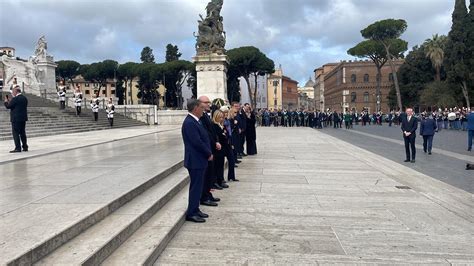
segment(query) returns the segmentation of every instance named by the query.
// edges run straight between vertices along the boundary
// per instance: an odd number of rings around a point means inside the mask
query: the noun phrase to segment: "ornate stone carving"
[[[200,15],[201,20],[198,21],[198,35],[193,34],[197,38],[196,47],[197,55],[201,55],[213,53],[224,54],[225,50],[225,46],[226,38],[225,32],[223,28],[223,18],[220,14],[221,8],[222,10],[223,0],[211,0],[206,7],[207,15],[205,19]]]

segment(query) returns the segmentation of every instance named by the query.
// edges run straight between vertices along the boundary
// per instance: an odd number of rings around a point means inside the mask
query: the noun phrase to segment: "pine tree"
[[[153,51],[154,50],[147,46],[145,47],[144,47],[141,53],[141,58],[140,58],[143,63],[155,63],[154,58]]]
[[[461,86],[462,90],[467,106],[470,106],[470,103],[468,89],[469,78],[470,71],[467,64],[468,63],[466,42],[467,36],[466,26],[468,12],[467,11],[465,0],[456,0],[454,10],[452,16],[452,20],[453,24],[451,30],[448,35],[448,41],[446,47],[446,66],[448,81]]]

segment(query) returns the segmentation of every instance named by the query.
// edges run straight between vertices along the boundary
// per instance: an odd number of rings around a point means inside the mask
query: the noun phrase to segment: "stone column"
[[[52,58],[45,57],[47,58],[40,58],[37,63],[38,70],[40,74],[39,80],[40,84],[40,90],[42,91],[47,90],[45,91],[49,94],[51,93],[55,94],[56,92],[56,83],[55,70],[57,66],[52,59]]]
[[[197,96],[208,96],[212,100],[220,98],[226,101],[228,100],[227,95],[227,69],[228,63],[226,55],[211,54],[207,55],[198,55],[192,58],[196,64],[197,76]]]

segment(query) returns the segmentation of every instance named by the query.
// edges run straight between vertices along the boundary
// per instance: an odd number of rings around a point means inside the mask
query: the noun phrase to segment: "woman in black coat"
[[[250,106],[247,106],[246,115],[246,141],[247,147],[246,152],[247,150],[247,155],[253,155],[257,154],[256,137],[256,126],[255,128],[256,122],[256,117]]]
[[[213,124],[214,130],[218,137],[218,141],[221,145],[221,150],[217,152],[214,159],[216,175],[218,184],[223,183],[224,179],[224,157],[228,157],[228,180],[239,181],[235,179],[235,172],[234,168],[235,164],[233,157],[233,151],[232,149],[230,135],[224,124],[225,118],[225,113],[220,110],[215,110],[213,117]]]

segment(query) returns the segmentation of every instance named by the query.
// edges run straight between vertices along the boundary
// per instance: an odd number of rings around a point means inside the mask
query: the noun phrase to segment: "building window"
[[[111,87],[115,87],[115,83],[113,83],[112,82]]]
[[[90,94],[90,90],[85,90],[85,94]]]
[[[356,102],[356,92],[352,92],[351,95],[351,102],[354,103]]]
[[[89,83],[85,83],[85,87],[89,87]]]
[[[358,80],[357,79],[356,74],[352,74],[351,77],[351,82],[354,83]]]
[[[364,102],[367,103],[369,102],[369,93],[368,92],[364,92]]]
[[[111,90],[111,94],[115,95],[115,90]]]
[[[102,90],[102,94],[106,95],[104,94],[106,94],[106,90]]]
[[[370,75],[366,74],[364,76],[364,83],[368,83],[369,81],[369,76]]]
[[[393,77],[393,73],[389,73],[389,82],[393,82],[394,81]]]
[[[287,92],[291,93],[292,91],[293,90],[289,87],[287,87]]]

